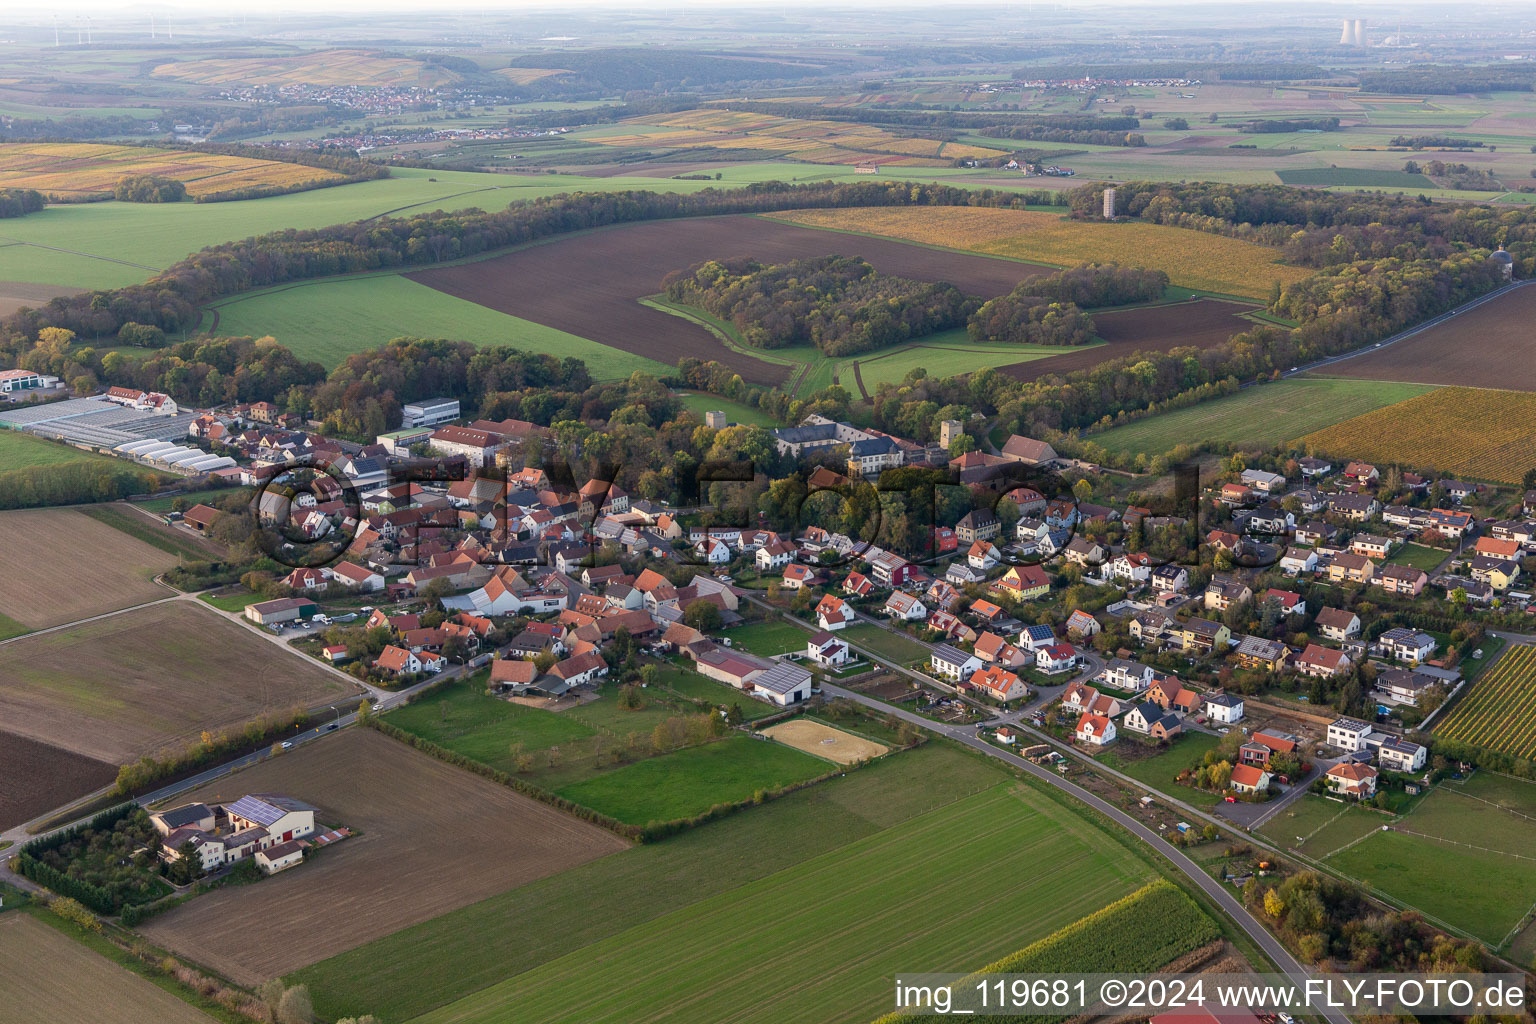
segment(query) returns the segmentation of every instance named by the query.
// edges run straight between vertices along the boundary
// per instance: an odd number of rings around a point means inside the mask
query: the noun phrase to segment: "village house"
[[[1376,574],[1374,583],[1391,593],[1405,594],[1411,596],[1418,596],[1428,582],[1428,575],[1422,570],[1411,566],[1391,564],[1383,567]]]
[[[1375,559],[1385,559],[1393,543],[1390,538],[1369,534],[1357,534],[1351,539],[1350,548],[1351,552]]]
[[[1239,763],[1266,766],[1275,754],[1293,755],[1297,750],[1300,742],[1298,736],[1272,729],[1259,729],[1254,732],[1248,741],[1239,748]]]
[[[1301,545],[1315,545],[1330,540],[1337,535],[1337,529],[1323,521],[1309,521],[1296,527],[1293,535],[1297,543]]]
[[[1100,678],[1108,686],[1134,693],[1142,691],[1150,685],[1155,672],[1151,667],[1138,662],[1117,658],[1110,660]]]
[[[1376,565],[1372,558],[1352,552],[1343,552],[1334,556],[1328,567],[1328,579],[1333,582],[1369,583],[1375,575]]]
[[[1183,728],[1182,723],[1178,717],[1150,700],[1130,707],[1122,719],[1122,726],[1129,731],[1138,733],[1157,740],[1170,740],[1182,734]]]
[[[1427,749],[1421,745],[1396,737],[1389,736],[1380,743],[1377,753],[1377,759],[1383,769],[1401,772],[1416,772],[1423,768],[1427,759]]]
[[[1301,615],[1306,614],[1306,602],[1298,593],[1271,588],[1265,591],[1261,601],[1265,604],[1273,603],[1284,616]]]
[[[1348,493],[1342,493],[1328,497],[1328,508],[1330,513],[1350,521],[1363,522],[1373,518],[1380,510],[1381,506],[1376,499],[1368,495]]]
[[[849,649],[846,643],[840,640],[831,632],[823,630],[813,634],[806,642],[806,657],[825,668],[836,669],[846,664],[849,659]]]
[[[1244,764],[1240,764],[1233,767],[1229,780],[1229,785],[1234,791],[1245,794],[1255,794],[1266,791],[1269,787],[1271,777],[1269,772],[1257,766]]]
[[[1230,629],[1224,624],[1198,617],[1193,617],[1182,624],[1179,633],[1182,649],[1200,656],[1210,656],[1224,651],[1230,645],[1231,639]]]
[[[1096,746],[1103,746],[1113,741],[1117,737],[1114,722],[1104,715],[1082,714],[1074,730],[1074,736],[1079,742]]]
[[[1430,634],[1403,627],[1398,627],[1386,631],[1377,640],[1378,649],[1385,655],[1399,661],[1417,664],[1428,659],[1438,647],[1438,642]]]
[[[815,610],[818,624],[822,630],[835,632],[842,629],[854,620],[856,616],[852,608],[848,606],[844,600],[834,595],[828,594],[822,597]]]
[[[1072,538],[1063,550],[1063,557],[1069,562],[1086,567],[1094,567],[1103,564],[1106,558],[1106,549],[1095,540],[1082,536]]]
[[[1073,636],[1081,640],[1089,638],[1101,632],[1101,625],[1093,615],[1082,609],[1076,609],[1068,617],[1065,624],[1065,628],[1069,636]]]
[[[1050,580],[1044,569],[1037,565],[1013,566],[1001,577],[993,582],[989,589],[1000,595],[1016,601],[1025,601],[1037,599],[1049,593],[1050,587]]]
[[[1197,713],[1201,706],[1201,699],[1198,693],[1186,687],[1175,677],[1169,676],[1155,680],[1149,687],[1146,694],[1148,701],[1165,710],[1187,715]]]
[[[1218,574],[1211,578],[1204,593],[1204,610],[1225,612],[1234,605],[1239,605],[1252,600],[1253,594],[1247,584],[1237,578]]]
[[[814,569],[809,566],[796,563],[786,564],[783,570],[781,579],[783,588],[790,590],[797,590],[809,585],[814,585],[817,575]]]
[[[978,540],[991,540],[996,538],[1001,528],[1001,522],[994,513],[986,509],[976,509],[966,514],[955,526],[956,537],[963,543],[970,544]]]
[[[1136,586],[1149,582],[1152,576],[1153,568],[1150,557],[1142,552],[1126,552],[1115,556],[1108,564],[1110,577],[1130,586]]]
[[[1188,590],[1189,584],[1189,574],[1185,567],[1174,564],[1167,564],[1158,567],[1151,573],[1151,582],[1154,590],[1166,593],[1182,593]]]
[[[893,552],[883,551],[870,561],[870,576],[880,586],[894,588],[907,583],[915,570],[915,566]]]
[[[846,594],[858,597],[867,597],[873,590],[873,583],[862,573],[855,571],[850,573],[843,582],[841,588]]]
[[[1302,653],[1294,657],[1291,662],[1296,671],[1302,675],[1310,677],[1332,677],[1348,672],[1352,666],[1352,661],[1343,651],[1322,647],[1316,644],[1308,644]]]
[[[1314,621],[1318,630],[1325,638],[1338,642],[1358,636],[1362,629],[1359,617],[1353,612],[1343,609],[1328,607],[1320,610]]]
[[[1354,762],[1344,762],[1331,766],[1326,773],[1325,780],[1330,791],[1339,796],[1361,800],[1367,799],[1374,795],[1378,776],[1378,770],[1371,765]]]
[[[1025,666],[1031,659],[1025,653],[1006,641],[1004,637],[992,632],[988,631],[981,634],[974,642],[974,650],[977,656],[987,663],[1000,665],[1011,669]]]
[[[883,609],[891,618],[903,621],[915,621],[927,618],[928,611],[922,602],[915,597],[900,591],[895,591],[889,597]]]
[[[1016,700],[1025,696],[1028,689],[1018,675],[997,665],[990,665],[973,673],[969,679],[970,685],[988,697],[1001,702]]]
[[[1372,727],[1368,723],[1355,719],[1345,717],[1332,721],[1327,728],[1326,741],[1328,745],[1349,752],[1357,752],[1367,748],[1367,738],[1372,734]]]
[[[1018,435],[1011,435],[1000,450],[1003,457],[1011,461],[1030,466],[1051,466],[1060,458],[1051,445],[1046,442]]]
[[[1080,656],[1078,651],[1070,644],[1060,643],[1039,649],[1036,653],[1036,663],[1039,670],[1047,674],[1054,674],[1070,670],[1077,665]]]
[[[1238,638],[1237,646],[1233,652],[1240,666],[1246,668],[1277,672],[1282,670],[1291,653],[1289,648],[1282,643],[1271,639],[1249,635],[1244,635]]]
[[[1283,491],[1286,485],[1286,477],[1280,474],[1256,469],[1244,469],[1240,475],[1241,482],[1252,488],[1268,493],[1275,493]]]
[[[948,644],[938,644],[931,649],[930,668],[935,675],[958,683],[961,679],[967,679],[982,668],[981,658]]]
[[[1225,725],[1235,724],[1243,719],[1245,714],[1245,702],[1242,696],[1223,692],[1215,692],[1205,695],[1203,708],[1206,716],[1213,723]]]
[[[1001,554],[995,544],[985,540],[978,540],[973,542],[967,554],[967,562],[974,569],[984,572],[994,568],[1001,560]]]
[[[1404,668],[1388,668],[1379,672],[1376,677],[1375,688],[1396,703],[1417,706],[1422,696],[1439,681],[1427,675]]]
[[[1511,588],[1519,575],[1520,567],[1518,562],[1485,555],[1478,555],[1473,558],[1470,564],[1470,574],[1474,580],[1488,584],[1493,590],[1502,592]]]
[[[780,569],[789,564],[792,560],[798,548],[775,537],[770,542],[757,549],[754,556],[756,567],[762,572],[768,572]]]

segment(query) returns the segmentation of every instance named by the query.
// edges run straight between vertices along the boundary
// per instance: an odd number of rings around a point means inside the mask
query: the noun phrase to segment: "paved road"
[[[976,736],[974,727],[941,725],[906,710],[824,682],[821,689],[836,696],[850,699],[885,713],[890,713],[1010,764],[1063,791],[1097,811],[1142,840],[1169,861],[1207,894],[1231,918],[1239,925],[1278,967],[1298,984],[1303,984],[1310,974],[1266,928],[1252,916],[1226,885],[1211,877],[1192,860],[1143,824],[1089,791],[1032,762],[1002,750]],[[1322,1014],[1332,1024],[1348,1024],[1349,1017],[1333,1009]]]

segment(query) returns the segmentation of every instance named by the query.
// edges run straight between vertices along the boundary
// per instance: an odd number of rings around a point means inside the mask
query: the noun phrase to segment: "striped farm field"
[[[1536,436],[1529,427],[1536,417],[1536,393],[1479,388],[1445,387],[1343,421],[1301,437],[1296,443],[1323,454],[1438,471],[1445,474],[1509,484],[1519,484],[1526,469],[1536,464]]]
[[[28,188],[67,199],[79,199],[95,195],[109,195],[119,180],[128,176],[153,175],[182,181],[192,197],[259,185],[290,186],[341,181],[344,176],[333,171],[291,163],[246,158],[211,153],[85,143],[0,143],[0,187]]]
[[[1509,648],[1495,665],[1471,686],[1470,690],[1435,729],[1435,735],[1527,759],[1536,758],[1536,645],[1517,645]]]
[[[450,84],[459,80],[459,75],[439,65],[404,57],[390,56],[362,50],[316,50],[291,56],[257,56],[174,61],[158,65],[151,71],[154,77],[204,85],[292,85],[416,86],[427,88]]]
[[[1275,280],[1287,285],[1308,275],[1307,269],[1281,264],[1277,250],[1244,241],[1183,228],[1135,221],[1112,223],[1070,221],[1058,214],[1037,211],[958,207],[876,207],[789,211],[771,216],[801,225],[866,234],[1053,265],[1073,265],[1083,262],[1117,262],[1123,265],[1163,270],[1177,286],[1263,300]]]

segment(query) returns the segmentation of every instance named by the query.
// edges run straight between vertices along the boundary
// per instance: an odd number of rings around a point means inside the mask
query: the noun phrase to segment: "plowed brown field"
[[[0,730],[0,778],[6,781],[0,788],[0,831],[20,824],[113,782],[117,772],[114,765],[9,732]]]
[[[254,885],[224,888],[200,897],[148,923],[142,930],[149,938],[247,985],[278,976],[457,908],[628,846],[617,836],[480,777],[441,762],[371,730],[356,728],[309,744],[178,797],[175,803],[229,801],[247,793],[279,792],[317,806],[317,823],[362,831],[315,856],[314,860]]]
[[[1163,351],[1185,346],[1208,348],[1221,344],[1234,334],[1255,327],[1254,323],[1240,316],[1254,307],[1223,300],[1205,298],[1186,302],[1092,314],[1097,334],[1110,344],[1081,350],[1067,350],[1066,354],[1000,367],[1001,371],[1021,380],[1031,380],[1051,374],[1063,374],[1084,369],[1138,350]]]
[[[1522,391],[1536,391],[1536,360],[1532,360],[1532,325],[1536,320],[1536,286],[1524,285],[1397,343],[1329,366],[1327,375],[1442,385],[1456,385]]]
[[[752,257],[769,263],[832,254],[861,255],[882,272],[923,281],[947,281],[972,294],[990,298],[1005,293],[1025,279],[1054,269],[992,257],[957,254],[902,242],[799,227],[750,215],[649,222],[567,237],[483,261],[407,274],[411,279],[460,298],[672,365],[685,356],[717,360],[734,367],[749,381],[766,384],[783,383],[789,368],[729,350],[702,326],[639,304],[636,299],[657,293],[666,274],[707,260]]]

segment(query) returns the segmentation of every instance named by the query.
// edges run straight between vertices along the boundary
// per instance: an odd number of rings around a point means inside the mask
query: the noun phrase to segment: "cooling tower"
[[[1345,46],[1354,44],[1354,22],[1348,19],[1344,19],[1342,23],[1342,31],[1339,45]]]
[[[1367,44],[1366,29],[1366,21],[1363,19],[1355,19],[1353,22],[1353,44],[1364,48]]]

